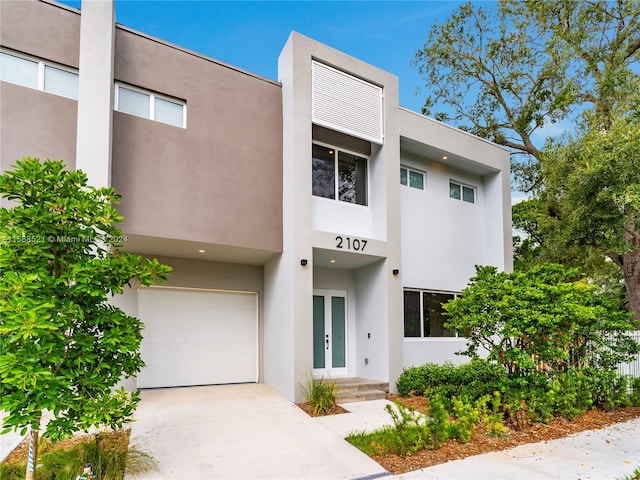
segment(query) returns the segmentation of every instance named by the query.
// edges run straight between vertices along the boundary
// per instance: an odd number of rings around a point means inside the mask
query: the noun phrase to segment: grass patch
[[[152,455],[137,446],[129,446],[130,429],[125,429],[75,437],[61,442],[53,443],[47,439],[41,439],[39,446],[39,457],[35,475],[38,480],[75,480],[77,476],[81,474],[86,463],[91,463],[95,478],[102,480],[124,480],[125,468],[128,476],[136,476],[155,469],[158,465]],[[16,455],[11,455],[0,466],[0,477],[4,480],[19,480],[24,478],[28,452],[28,448],[18,448]]]
[[[350,443],[357,448],[370,457],[380,455],[386,455],[391,453],[395,453],[398,449],[398,444],[397,435],[394,427],[390,426],[386,426],[369,433],[362,431],[356,431],[349,434],[346,439]]]

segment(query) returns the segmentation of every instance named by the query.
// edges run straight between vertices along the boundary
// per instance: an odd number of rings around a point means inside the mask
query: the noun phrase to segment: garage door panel
[[[139,314],[146,326],[140,352],[147,366],[138,375],[139,388],[250,382],[257,382],[257,294],[250,292],[231,292],[200,290],[185,290],[166,288],[140,289],[139,296]]]

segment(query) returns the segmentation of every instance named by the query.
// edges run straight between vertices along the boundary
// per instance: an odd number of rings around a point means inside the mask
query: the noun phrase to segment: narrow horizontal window
[[[424,185],[425,173],[405,167],[401,167],[400,172],[401,184],[407,186],[418,189],[424,190]]]
[[[78,73],[72,69],[34,58],[23,56],[13,52],[1,51],[0,56],[0,80],[77,100],[78,96]]]
[[[178,127],[184,128],[186,123],[186,104],[176,99],[169,99],[149,91],[134,87],[126,86],[116,83],[116,95],[115,110],[121,112],[130,114]]]
[[[449,187],[449,193],[450,197],[457,200],[461,200],[468,203],[475,203],[475,199],[476,195],[475,191],[475,187],[467,186],[451,181],[450,180]]]

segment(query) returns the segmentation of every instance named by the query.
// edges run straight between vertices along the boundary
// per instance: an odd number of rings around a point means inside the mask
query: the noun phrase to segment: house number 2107
[[[364,251],[365,247],[367,243],[367,240],[353,239],[348,237],[336,236],[336,248],[341,249],[345,249],[359,251]]]

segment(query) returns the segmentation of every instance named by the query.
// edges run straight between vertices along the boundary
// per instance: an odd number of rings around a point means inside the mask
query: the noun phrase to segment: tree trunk
[[[630,309],[634,314],[636,320],[640,321],[640,249],[635,249],[637,250],[625,254],[623,257],[623,272]]]
[[[30,441],[30,445],[26,470],[25,480],[35,480],[35,470],[37,465],[38,443],[39,432],[36,430],[32,430],[30,434],[31,436]]]

